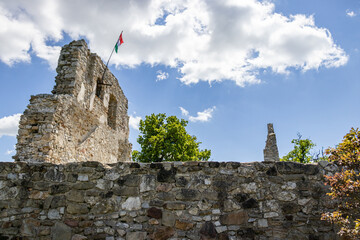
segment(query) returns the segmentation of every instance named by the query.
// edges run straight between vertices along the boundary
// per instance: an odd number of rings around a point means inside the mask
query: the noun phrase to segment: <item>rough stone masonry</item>
[[[37,162],[49,162],[59,164],[70,162],[91,161],[98,161],[104,163],[110,163],[130,161],[131,145],[128,141],[129,129],[128,124],[129,118],[127,114],[128,102],[116,79],[108,70],[102,79],[105,67],[101,59],[95,54],[90,52],[84,40],[71,42],[63,47],[58,62],[56,84],[51,94],[43,94],[31,96],[30,103],[21,118],[17,139],[16,149],[17,153],[14,157],[16,161]]]
[[[335,204],[325,193],[327,188],[323,183],[323,174],[332,174],[338,170],[336,165],[326,162],[315,164],[304,164],[289,162],[256,162],[252,163],[224,162],[182,162],[142,164],[127,162],[104,165],[98,162],[69,163],[60,165],[45,163],[26,163],[22,162],[8,163],[0,162],[0,239],[25,239],[68,240],[91,239],[122,240],[138,240],[153,239],[158,240],[241,239],[274,240],[278,239],[299,240],[322,240],[337,239],[333,226],[320,220],[321,213],[333,208]]]

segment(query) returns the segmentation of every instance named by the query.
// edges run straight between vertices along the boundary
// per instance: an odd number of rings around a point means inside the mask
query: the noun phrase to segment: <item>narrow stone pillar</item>
[[[264,161],[267,162],[272,162],[279,161],[279,156],[277,144],[276,140],[276,136],[274,132],[273,124],[272,123],[268,123],[270,124],[267,124],[268,132],[265,149],[263,150],[264,154]]]

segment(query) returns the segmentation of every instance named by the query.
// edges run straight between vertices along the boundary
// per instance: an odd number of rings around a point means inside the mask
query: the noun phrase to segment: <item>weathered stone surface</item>
[[[122,196],[138,196],[139,194],[139,188],[135,187],[130,187],[122,186],[120,187],[118,186],[113,188],[113,192],[115,195]]]
[[[79,226],[79,221],[71,219],[65,219],[64,222],[65,224],[71,227],[75,227]]]
[[[84,236],[79,234],[76,234],[72,236],[71,240],[84,240],[88,239],[88,238]]]
[[[37,229],[40,225],[41,224],[39,220],[33,219],[26,219],[24,220],[23,220],[20,231],[22,235],[23,236],[32,237],[36,236],[37,230]]]
[[[77,190],[85,190],[94,188],[95,184],[96,183],[88,182],[80,182],[75,184],[71,187]]]
[[[214,238],[217,236],[217,232],[213,223],[211,222],[205,222],[202,226],[199,232],[201,237],[201,239],[205,240],[209,239]]]
[[[240,212],[231,213],[224,215],[220,217],[220,220],[223,225],[241,225],[247,222],[248,218],[248,214],[244,211],[238,211]]]
[[[155,219],[149,219],[149,224],[154,225],[158,225],[159,223],[159,221]]]
[[[166,170],[163,168],[161,168],[158,173],[157,176],[158,183],[159,182],[167,182],[171,183],[175,182],[176,169],[174,168],[169,169],[171,170]]]
[[[87,204],[81,203],[82,204],[77,203],[73,203],[69,202],[66,209],[67,213],[74,214],[85,214],[89,212],[89,209]]]
[[[50,188],[50,194],[55,195],[55,194],[64,193],[68,191],[69,191],[69,187],[65,184],[54,184],[56,185],[52,185]]]
[[[277,199],[281,200],[282,201],[292,201],[296,199],[296,195],[295,194],[291,192],[284,191],[282,192],[281,192],[276,195]]]
[[[129,232],[128,234],[127,232],[126,239],[127,240],[145,240],[147,235],[147,233],[145,232]]]
[[[176,199],[187,201],[192,200],[198,200],[200,199],[200,195],[199,192],[193,189],[180,189],[180,191],[178,191],[176,195]]]
[[[141,209],[141,202],[139,197],[129,197],[122,205],[122,209],[129,210],[137,210]]]
[[[56,222],[54,226],[51,229],[51,239],[54,240],[71,240],[71,228],[64,224],[59,222]]]
[[[95,203],[95,206],[91,209],[91,213],[96,214],[104,214],[114,212],[117,208],[116,209],[116,204],[113,200],[109,199],[111,200],[105,200]]]
[[[104,166],[90,162],[59,165],[48,164],[0,163],[1,194],[11,189],[19,189],[12,199],[0,200],[0,235],[10,239],[20,238],[39,239],[51,239],[56,222],[70,227],[64,232],[70,232],[72,236],[77,234],[79,238],[124,240],[128,238],[144,238],[139,232],[147,233],[145,239],[208,239],[214,240],[219,239],[263,239],[274,240],[297,236],[301,239],[306,239],[312,236],[322,239],[335,239],[335,229],[329,224],[320,220],[321,213],[337,205],[325,195],[327,187],[323,185],[323,174],[328,172],[319,165],[320,172],[313,171],[314,175],[303,173],[309,168],[291,163],[281,163],[276,176],[268,173],[269,169],[278,167],[277,163],[219,163],[210,168],[211,162],[145,164],[119,163]],[[170,172],[170,182],[158,182],[157,175],[161,169]],[[44,176],[46,172],[59,176],[65,175],[65,179],[50,180],[46,181]],[[78,181],[78,175],[88,175],[88,181]],[[31,176],[30,172],[37,172],[30,182],[23,178]],[[123,195],[120,191],[129,193],[134,190],[134,196]],[[302,232],[296,236],[297,231]]]
[[[76,190],[72,190],[68,192],[65,195],[67,200],[69,201],[76,202],[80,202],[78,203],[84,202],[84,192],[82,191]]]
[[[186,204],[182,202],[169,202],[165,204],[165,208],[167,209],[174,210],[184,210],[186,208]]]
[[[50,207],[53,208],[63,207],[66,206],[66,197],[62,195],[58,195],[60,196],[55,196],[51,198],[51,202]]]
[[[15,187],[10,187],[12,188],[5,188],[0,191],[0,200],[9,200],[14,198],[18,195],[19,191],[19,189]],[[31,195],[32,198],[42,199],[45,197],[41,196],[37,196]]]
[[[258,227],[260,228],[264,228],[268,227],[268,221],[265,219],[259,219],[258,222]]]
[[[156,191],[163,192],[169,192],[172,188],[171,184],[164,183],[159,185],[158,185],[156,189]]]
[[[181,221],[176,220],[175,227],[176,228],[182,230],[187,231],[193,228],[194,224],[192,223]]]
[[[45,173],[44,178],[46,181],[61,182],[65,180],[65,176],[63,172],[59,171],[59,169],[58,168],[54,168],[50,170]]]
[[[162,215],[162,224],[165,226],[173,227],[175,224],[175,214],[169,211],[164,211]]]
[[[150,191],[155,189],[155,180],[156,180],[154,175],[144,175],[143,177],[142,175],[140,186],[140,192],[145,192]]]
[[[281,208],[284,214],[288,214],[297,213],[299,210],[300,212],[300,207],[295,203],[286,203],[282,205]]]
[[[151,236],[150,234],[150,239],[157,240],[166,240],[173,236],[175,234],[175,230],[173,228],[169,227],[159,227],[161,228],[157,228]]]
[[[56,219],[61,219],[61,217],[60,212],[56,209],[50,209],[48,213],[48,218],[53,220]]]
[[[119,178],[117,181],[118,185],[120,186],[137,187],[139,186],[140,182],[140,176],[135,175],[131,174],[128,175],[120,177]]]
[[[147,214],[149,217],[157,219],[161,219],[162,217],[162,210],[154,207],[152,207],[148,209]]]

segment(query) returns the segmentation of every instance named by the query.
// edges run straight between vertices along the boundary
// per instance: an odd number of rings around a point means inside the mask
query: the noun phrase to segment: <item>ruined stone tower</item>
[[[276,136],[274,130],[272,122],[267,125],[268,131],[268,132],[265,149],[264,150],[264,161],[267,162],[274,162],[279,161],[279,156],[277,144],[276,140]]]
[[[104,163],[112,163],[130,160],[131,145],[128,141],[129,129],[128,125],[129,119],[127,114],[128,102],[114,75],[108,70],[102,80],[105,66],[99,56],[90,52],[85,41],[80,39],[64,46],[60,54],[57,69],[56,84],[51,94],[43,94],[31,96],[30,103],[21,118],[18,132],[16,149],[17,153],[14,157],[16,161],[39,162],[49,162],[59,164],[70,162],[89,161],[98,161]]]

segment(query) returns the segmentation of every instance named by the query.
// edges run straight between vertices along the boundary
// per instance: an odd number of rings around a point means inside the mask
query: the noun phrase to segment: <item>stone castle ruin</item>
[[[131,145],[128,141],[129,132],[127,111],[128,103],[115,77],[108,71],[103,75],[106,67],[97,55],[90,53],[85,42],[81,39],[63,47],[60,55],[55,87],[52,94],[42,94],[31,97],[29,105],[21,118],[16,149],[15,162],[0,162],[0,240],[30,239],[51,240],[148,240],[283,240],[321,240],[338,239],[334,226],[320,219],[321,213],[333,210],[336,204],[326,193],[329,189],[324,184],[324,174],[332,175],[340,170],[334,163],[324,162],[313,164],[303,164],[291,162],[280,162],[273,125],[269,124],[263,162],[242,163],[236,162],[183,162],[141,163],[130,162]]]
[[[127,114],[128,102],[114,75],[109,71],[105,72],[105,66],[99,56],[89,51],[85,40],[71,42],[63,47],[60,55],[57,69],[56,84],[51,94],[43,94],[32,96],[28,107],[21,117],[16,148],[17,153],[14,157],[16,161],[37,162],[47,162],[59,164],[70,162],[95,161],[103,163],[113,163],[126,161],[130,160],[131,145],[128,141],[129,129],[128,125],[129,119]]]

